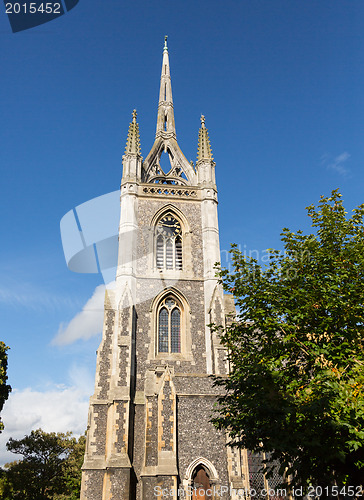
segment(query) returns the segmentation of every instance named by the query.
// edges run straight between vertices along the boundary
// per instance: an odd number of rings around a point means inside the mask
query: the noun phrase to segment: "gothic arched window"
[[[157,314],[158,324],[157,330],[158,332],[158,353],[181,353],[181,308],[178,302],[172,297],[169,296],[160,303]]]
[[[172,213],[167,213],[159,220],[156,226],[156,266],[158,269],[177,270],[182,270],[182,233],[181,224]]]

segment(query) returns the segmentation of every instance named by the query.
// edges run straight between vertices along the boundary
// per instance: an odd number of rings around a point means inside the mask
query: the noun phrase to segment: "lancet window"
[[[159,220],[156,226],[156,266],[158,269],[177,270],[182,270],[182,233],[181,224],[172,213],[168,213]]]
[[[181,353],[181,308],[178,302],[173,297],[169,296],[163,300],[159,306],[157,317],[158,319],[158,353]]]

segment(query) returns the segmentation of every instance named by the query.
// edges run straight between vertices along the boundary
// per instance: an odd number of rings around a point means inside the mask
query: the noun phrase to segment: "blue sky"
[[[364,94],[364,2],[360,0],[279,0],[135,2],[82,0],[70,13],[37,28],[13,34],[4,11],[0,12],[1,67],[0,142],[1,189],[0,338],[9,345],[9,379],[14,392],[2,411],[6,430],[0,438],[0,448],[9,436],[18,437],[40,426],[48,430],[83,432],[86,426],[87,400],[92,391],[97,349],[101,336],[96,332],[103,292],[101,275],[75,274],[66,269],[58,224],[65,213],[81,203],[119,188],[122,160],[132,109],[138,109],[142,154],[146,158],[154,139],[164,34],[168,34],[177,135],[178,141],[188,160],[196,158],[200,113],[205,114],[217,171],[221,248],[226,251],[232,241],[241,245],[242,249],[262,251],[269,247],[280,248],[279,235],[283,227],[309,231],[309,221],[304,208],[339,187],[348,210],[364,202]],[[80,327],[85,338],[60,346],[53,341],[58,332],[68,330],[76,336]]]

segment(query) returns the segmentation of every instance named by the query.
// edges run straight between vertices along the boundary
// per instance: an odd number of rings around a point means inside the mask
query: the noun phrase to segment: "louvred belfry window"
[[[181,353],[181,310],[179,305],[175,299],[171,297],[167,297],[160,305],[158,311],[158,353]]]
[[[156,229],[156,266],[158,269],[177,270],[182,270],[182,232],[180,223],[173,214],[169,213],[161,218],[157,224]]]

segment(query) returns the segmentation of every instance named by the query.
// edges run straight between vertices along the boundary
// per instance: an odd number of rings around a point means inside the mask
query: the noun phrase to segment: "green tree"
[[[63,481],[64,487],[62,493],[55,496],[55,500],[79,500],[81,487],[81,468],[84,460],[86,441],[86,436],[83,435],[79,437],[78,441],[74,440],[73,444],[73,448],[68,458],[65,463],[63,474]]]
[[[14,493],[12,485],[10,481],[9,480],[8,475],[6,470],[0,468],[0,498],[3,500],[13,500],[14,498]]]
[[[300,230],[296,234],[284,228],[281,236],[285,251],[268,250],[269,260],[263,267],[254,259],[244,257],[234,244],[231,251],[234,270],[220,270],[219,274],[225,290],[234,294],[239,313],[225,329],[219,328],[222,342],[227,349],[231,368],[229,377],[214,382],[225,389],[223,396],[219,398],[218,412],[212,420],[218,428],[227,430],[234,445],[265,453],[281,464],[280,470],[295,486],[318,485],[362,485],[364,474],[364,357],[363,345],[364,333],[364,205],[358,206],[348,220],[339,192],[335,189],[329,198],[321,197],[318,207],[310,206],[307,210],[317,234],[304,235]]]
[[[3,343],[5,342],[0,342],[0,411],[1,413],[4,403],[8,399],[11,389],[10,385],[6,384],[8,378],[7,375],[7,368],[8,362],[7,351],[9,348]],[[0,417],[0,434],[3,429],[4,427]]]
[[[10,439],[7,444],[7,449],[12,452],[23,456],[22,460],[6,464],[0,480],[0,486],[4,491],[2,499],[24,500],[73,499],[79,498],[81,475],[81,467],[85,444],[85,439],[82,435],[78,441],[68,433],[47,433],[39,429],[19,440]]]

